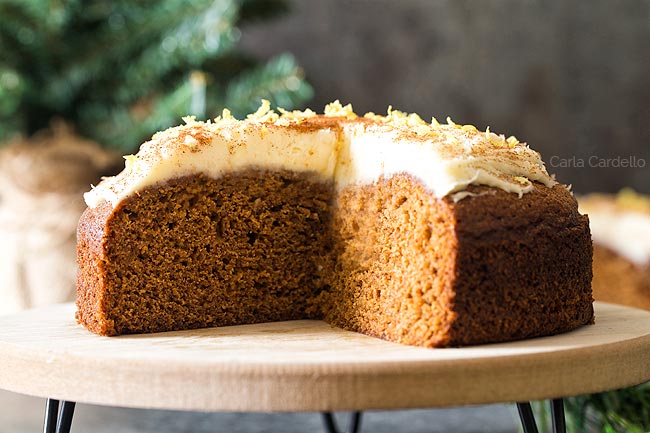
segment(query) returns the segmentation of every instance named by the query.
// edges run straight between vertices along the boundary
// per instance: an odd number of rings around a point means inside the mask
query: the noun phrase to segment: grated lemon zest
[[[347,105],[343,106],[338,99],[333,102],[326,105],[324,111],[324,115],[327,117],[344,117],[351,120],[358,117],[354,111],[352,105],[348,103]]]
[[[297,110],[289,111],[281,107],[277,107],[278,110],[281,114],[280,118],[283,119],[297,120],[301,120],[317,116],[317,113],[312,110],[308,108],[303,111]]]
[[[477,130],[477,129],[474,125],[468,124],[467,125],[463,125],[461,129],[465,131],[472,132],[476,132]]]
[[[506,139],[506,143],[508,144],[510,148],[514,148],[518,143],[519,145],[519,141],[515,136],[511,136]]]
[[[129,154],[131,155],[126,155],[122,157],[125,159],[125,169],[128,170],[133,170],[134,166],[138,159],[138,155]]]
[[[230,110],[226,108],[224,108],[221,115],[214,118],[214,124],[217,125],[237,121],[237,119],[233,116],[232,115]]]
[[[275,111],[271,109],[270,101],[266,99],[262,99],[260,106],[256,112],[248,115],[247,119],[254,121],[261,122],[274,122],[279,119],[279,115]]]

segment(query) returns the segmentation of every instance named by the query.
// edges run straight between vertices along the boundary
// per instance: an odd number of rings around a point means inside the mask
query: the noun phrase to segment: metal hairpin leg
[[[59,401],[54,399],[47,399],[44,422],[43,433],[69,433],[70,431],[75,406],[75,402],[63,401],[61,406],[61,410],[59,412]]]
[[[563,399],[553,399],[551,403],[551,410],[553,426],[553,433],[566,433],[566,428],[564,408],[564,404]]]
[[[47,399],[46,406],[43,433],[70,433],[73,415],[74,414],[75,402],[63,401],[61,409],[59,412],[59,401],[54,399]],[[538,433],[537,425],[535,419],[531,406],[529,402],[516,402],[524,433]],[[553,433],[566,433],[566,429],[563,398],[551,400],[551,411],[552,417]],[[327,433],[342,433],[337,426],[333,414],[330,412],[322,412],[323,420]],[[361,425],[361,412],[357,411],[352,414],[349,428],[346,433],[359,433]]]
[[[531,406],[529,402],[516,403],[524,432],[525,433],[538,433],[537,425],[535,419]],[[552,417],[553,433],[566,433],[565,417],[563,399],[553,399],[551,402],[551,411]]]
[[[538,433],[538,431],[534,415],[531,406],[529,402],[518,402],[517,407],[521,421],[524,433]]]
[[[325,427],[327,433],[344,433],[339,430],[333,415],[331,412],[323,412],[322,414]],[[357,411],[352,413],[352,416],[350,421],[349,428],[345,433],[358,433],[360,430],[361,422],[361,418],[362,412]]]
[[[58,400],[51,399],[47,399],[46,404],[43,432],[46,433],[55,433],[57,422],[59,404]]]

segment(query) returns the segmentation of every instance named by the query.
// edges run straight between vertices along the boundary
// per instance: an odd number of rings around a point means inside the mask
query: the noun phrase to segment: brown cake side
[[[472,344],[482,341],[505,341],[566,332],[593,321],[592,272],[592,244],[587,216],[579,214],[575,198],[561,184],[550,188],[535,184],[535,190],[519,198],[500,190],[490,190],[484,187],[474,187],[470,189],[482,195],[454,204],[456,233],[459,245],[457,258],[455,288],[456,294],[454,310],[458,316],[452,331],[454,345]]]
[[[578,214],[575,200],[565,188],[536,185],[535,190],[520,197],[495,188],[472,186],[468,190],[472,195],[456,203],[450,198],[438,199],[410,175],[397,175],[370,185],[352,185],[336,193],[332,183],[318,181],[308,175],[285,172],[246,171],[211,180],[198,174],[146,189],[119,204],[114,210],[107,204],[86,211],[79,225],[78,320],[95,333],[110,335],[319,317],[337,326],[401,343],[432,347],[463,345],[517,339],[571,330],[592,320],[591,290],[591,244],[587,218]]]
[[[109,204],[87,210],[81,219],[78,236],[79,276],[78,280],[77,319],[92,331],[104,335],[171,330],[307,318],[313,293],[324,286],[323,276],[330,266],[329,206],[333,189],[330,183],[316,181],[306,174],[283,172],[249,171],[213,179],[199,175],[182,178],[148,189],[122,202],[113,211]]]
[[[536,185],[534,191],[521,197],[493,188],[473,186],[467,190],[475,195],[455,203],[448,196],[442,200],[432,197],[420,183],[406,175],[399,175],[372,186],[346,188],[339,197],[334,219],[340,233],[336,282],[324,303],[326,320],[344,328],[403,343],[424,346],[453,346],[512,340],[567,331],[593,321],[591,288],[591,243],[587,217],[578,214],[576,201],[562,185],[552,188]]]

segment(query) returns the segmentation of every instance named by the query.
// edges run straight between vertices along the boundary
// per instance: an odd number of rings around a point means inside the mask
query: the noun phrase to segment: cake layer
[[[243,171],[212,179],[199,175],[185,177],[146,189],[138,195],[124,201],[114,210],[108,203],[84,212],[79,227],[78,320],[92,331],[104,335],[111,335],[309,318],[313,295],[326,285],[324,277],[331,267],[330,205],[333,191],[331,183],[323,183],[303,173],[255,171]]]
[[[410,175],[397,174],[370,184],[352,184],[342,188],[316,174],[246,170],[213,179],[196,174],[149,187],[112,208],[108,202],[86,211],[79,226],[78,320],[93,332],[108,335],[306,318],[323,318],[334,325],[401,343],[431,347],[452,346],[510,340],[571,330],[592,320],[591,291],[591,247],[587,219],[578,214],[575,200],[563,186],[548,188],[538,184],[521,198],[493,187],[471,187],[468,196],[461,201],[433,196],[422,182]]]
[[[429,347],[465,345],[519,339],[568,331],[591,321],[593,317],[591,290],[591,243],[587,218],[578,214],[576,201],[561,185],[550,189],[537,184],[535,190],[521,198],[498,189],[478,186],[469,188],[472,195],[458,203],[449,197],[441,200],[432,197],[421,183],[409,176],[398,175],[369,186],[347,188],[340,193],[334,215],[339,241],[336,281],[324,303],[326,320],[338,326],[402,343]]]
[[[258,112],[239,122],[226,111],[213,122],[198,122],[189,117],[184,125],[158,133],[134,155],[127,156],[124,172],[105,179],[84,197],[89,207],[81,218],[78,233],[78,320],[95,333],[110,335],[320,317],[332,324],[396,342],[429,347],[453,346],[512,340],[567,331],[593,320],[591,289],[591,243],[587,218],[579,214],[570,191],[548,175],[539,154],[517,139],[453,123],[424,122],[419,116],[389,109],[386,117],[368,113],[362,118],[337,102],[327,106],[322,116],[309,110],[276,114],[265,100]]]

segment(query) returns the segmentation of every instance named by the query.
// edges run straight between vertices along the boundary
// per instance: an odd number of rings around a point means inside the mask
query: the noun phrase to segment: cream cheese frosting
[[[327,105],[322,116],[310,110],[275,113],[268,101],[263,101],[260,109],[243,120],[235,120],[227,110],[213,121],[202,122],[190,117],[183,119],[187,123],[155,134],[150,141],[143,144],[137,154],[126,156],[125,169],[116,176],[105,178],[84,196],[87,205],[92,208],[108,201],[114,207],[123,199],[147,187],[173,178],[200,173],[216,178],[228,172],[253,168],[310,172],[341,187],[351,184],[368,183],[399,173],[407,173],[417,178],[438,198],[461,191],[471,184],[492,186],[521,196],[533,189],[533,180],[549,187],[557,184],[546,170],[539,154],[514,138],[481,131],[470,125],[458,125],[448,118],[446,124],[424,122],[419,116],[390,109],[385,117],[368,112],[364,117],[357,116],[349,105],[343,106],[337,101]]]

